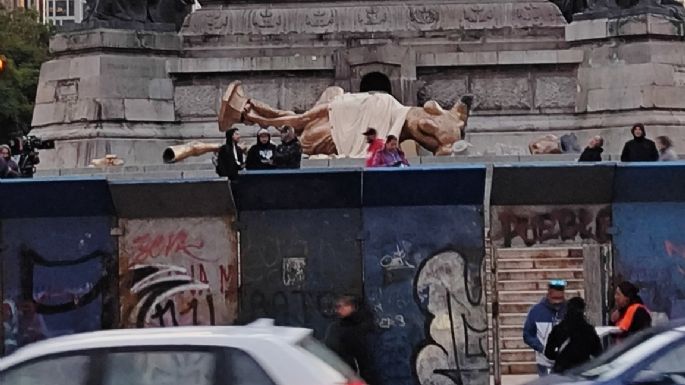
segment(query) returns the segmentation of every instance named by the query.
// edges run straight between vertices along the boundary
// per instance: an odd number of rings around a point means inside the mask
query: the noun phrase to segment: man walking
[[[372,357],[368,342],[370,335],[374,329],[374,320],[372,314],[362,307],[358,299],[352,296],[343,295],[336,301],[335,310],[339,319],[329,327],[325,339],[326,345],[343,359],[350,367],[356,371],[367,384],[373,385],[375,381],[373,369]]]
[[[565,314],[566,302],[565,297],[566,281],[560,280],[553,280],[548,283],[548,292],[545,298],[531,308],[528,314],[524,325],[523,336],[524,342],[535,351],[538,373],[541,377],[549,374],[554,363],[545,357],[544,352],[547,339],[554,326],[562,320]]]
[[[659,153],[655,144],[652,140],[646,138],[646,133],[644,125],[641,123],[636,123],[631,130],[634,139],[627,142],[624,147],[622,152],[621,159],[622,162],[642,162],[659,161]]]

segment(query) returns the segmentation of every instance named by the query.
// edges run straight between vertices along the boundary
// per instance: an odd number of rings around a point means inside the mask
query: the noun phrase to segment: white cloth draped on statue
[[[383,93],[349,93],[335,97],[330,104],[329,111],[333,139],[340,157],[364,158],[368,147],[366,140],[363,134],[369,127],[377,130],[379,138],[383,139],[392,134],[399,138],[410,107],[404,106],[391,95]]]

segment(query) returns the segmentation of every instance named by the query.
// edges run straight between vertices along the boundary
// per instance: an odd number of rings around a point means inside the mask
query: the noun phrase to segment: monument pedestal
[[[629,125],[618,127],[615,122],[627,123],[624,117],[631,116],[636,120],[632,123],[642,122],[646,125],[649,136],[667,135],[675,140],[677,148],[683,150],[685,142],[682,126],[685,121],[685,74],[681,71],[685,61],[685,45],[682,41],[685,24],[682,20],[659,14],[639,14],[628,16],[577,21],[567,26],[567,41],[584,50],[584,59],[578,70],[578,89],[576,107],[576,113],[585,113],[583,120],[602,114],[606,117],[600,123],[608,140],[610,152],[617,153],[625,140],[630,138]]]
[[[202,128],[181,131],[175,116],[174,97],[174,85],[167,69],[179,56],[181,43],[177,33],[105,29],[94,29],[63,33],[53,37],[50,47],[56,58],[42,65],[34,113],[32,135],[56,141],[56,150],[41,151],[41,168],[66,168],[87,166],[92,159],[103,157],[107,154],[116,154],[128,164],[159,163],[164,146],[186,140],[201,138],[205,132]],[[215,132],[216,127],[206,129]]]

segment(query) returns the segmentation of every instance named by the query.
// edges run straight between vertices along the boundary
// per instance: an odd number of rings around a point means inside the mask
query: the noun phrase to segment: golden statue
[[[367,128],[375,128],[382,137],[389,134],[399,137],[401,141],[412,139],[436,155],[452,155],[452,145],[461,139],[469,116],[472,100],[472,96],[465,96],[451,109],[447,111],[441,108],[437,102],[429,101],[422,107],[405,107],[390,95],[382,93],[345,93],[341,87],[328,87],[313,108],[301,114],[275,109],[262,102],[247,97],[240,82],[236,81],[229,85],[223,97],[219,117],[220,131],[225,132],[237,123],[254,124],[264,127],[273,126],[277,128],[288,126],[293,127],[300,140],[304,154],[312,155],[335,155],[351,157],[364,157],[366,143],[362,135]]]

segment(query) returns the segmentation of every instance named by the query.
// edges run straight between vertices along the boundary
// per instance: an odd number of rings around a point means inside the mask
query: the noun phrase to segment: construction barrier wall
[[[335,299],[342,294],[361,296],[375,317],[376,331],[372,339],[379,383],[424,384],[445,380],[487,382],[487,324],[484,276],[485,239],[484,201],[488,187],[485,166],[453,165],[440,167],[381,170],[337,169],[249,173],[231,186],[224,180],[145,181],[113,182],[97,179],[44,179],[0,182],[0,287],[3,304],[5,353],[34,340],[70,333],[111,328],[245,323],[261,317],[272,317],[280,324],[310,327],[323,340],[335,318]],[[633,280],[644,289],[647,305],[672,317],[683,316],[685,253],[684,225],[685,195],[685,163],[618,166],[612,163],[597,165],[526,164],[493,167],[490,197],[490,235],[496,248],[503,249],[558,245],[613,245],[616,277]]]

